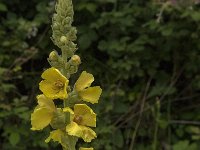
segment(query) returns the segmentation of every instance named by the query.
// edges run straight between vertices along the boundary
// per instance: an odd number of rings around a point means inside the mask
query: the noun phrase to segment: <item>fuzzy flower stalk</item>
[[[85,71],[82,72],[76,82],[72,85],[69,84],[70,79],[71,75],[77,73],[79,65],[81,64],[81,60],[79,56],[75,54],[78,46],[74,43],[76,40],[76,35],[77,31],[75,27],[72,26],[73,18],[74,13],[73,10],[72,0],[58,0],[55,8],[56,12],[53,16],[52,23],[52,40],[56,46],[60,49],[60,52],[53,50],[49,55],[48,61],[51,67],[47,69],[42,73],[41,78],[42,78],[39,84],[39,88],[41,92],[36,98],[38,104],[31,115],[31,130],[35,131],[42,130],[50,125],[51,131],[48,138],[44,141],[47,143],[51,141],[57,142],[62,145],[63,150],[76,150],[76,144],[79,138],[86,142],[90,142],[97,137],[96,133],[92,128],[96,127],[96,115],[94,111],[86,104],[89,103],[93,104],[98,103],[102,90],[99,86],[90,86],[94,80],[93,75]],[[55,103],[55,101],[60,101],[64,104],[58,107]],[[80,147],[79,150],[93,150],[93,148],[86,148]]]

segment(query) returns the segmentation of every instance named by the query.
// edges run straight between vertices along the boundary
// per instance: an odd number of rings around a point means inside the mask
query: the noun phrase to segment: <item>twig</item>
[[[179,73],[178,73],[176,77],[175,76],[173,81],[173,78],[169,86],[164,94],[160,97],[160,101],[162,101],[168,93],[178,80],[182,73],[184,69],[184,67],[182,67],[182,68]]]
[[[173,124],[180,124],[189,125],[187,124],[192,125],[200,125],[200,122],[199,121],[195,121],[183,120],[171,120],[170,123]]]
[[[137,133],[138,130],[142,119],[143,111],[146,99],[147,93],[149,89],[152,78],[151,77],[147,83],[144,94],[141,105],[140,109],[139,118],[136,124],[136,126],[132,136],[132,140],[130,145],[129,150],[133,150],[133,148],[135,140]]]

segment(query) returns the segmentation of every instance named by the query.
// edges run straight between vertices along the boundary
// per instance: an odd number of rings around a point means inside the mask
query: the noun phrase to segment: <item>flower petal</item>
[[[97,103],[98,103],[98,101],[102,92],[102,88],[101,90],[100,86],[96,86],[94,87],[90,87],[81,91],[78,93],[81,98],[85,101],[92,103],[92,104]]]
[[[50,110],[55,111],[56,109],[55,105],[53,101],[53,100],[50,99],[46,97],[42,94],[37,96],[38,103],[40,107],[44,107]]]
[[[54,82],[58,79],[62,81],[63,82],[65,82],[67,80],[66,77],[61,74],[59,70],[53,67],[52,67],[48,69],[43,72],[41,77],[46,80],[53,82]]]
[[[96,115],[90,107],[89,107],[85,104],[77,104],[74,106],[74,110],[75,116],[78,115],[76,116],[81,116],[82,118],[81,122],[79,123],[82,125],[90,126],[92,127],[96,127]]]
[[[91,142],[91,140],[95,139],[97,137],[96,134],[91,128],[83,126],[80,126],[82,130],[83,134],[82,135],[82,139],[86,142]]]
[[[72,109],[68,107],[65,107],[63,110],[63,112],[67,112],[70,113],[70,121],[72,121],[74,117],[74,113]]]
[[[40,130],[44,128],[49,125],[49,124],[51,121],[53,114],[51,111],[46,108],[42,107],[43,108],[38,107],[40,108],[35,109],[33,113],[31,115],[31,122],[32,128],[30,129],[35,130]]]
[[[62,141],[62,136],[64,136],[64,133],[59,129],[57,130],[55,130],[49,133],[51,134],[49,136],[45,141],[47,144],[51,139],[55,142],[56,141],[60,143],[62,142],[61,139]]]
[[[60,93],[57,93],[56,97],[62,99],[66,99],[68,96],[67,92],[67,88],[69,81],[70,80],[67,80],[64,85],[64,88],[63,89],[58,92]]]
[[[73,122],[70,123],[70,124],[66,126],[66,132],[70,135],[80,137],[82,137],[83,134],[82,129],[77,123]]]
[[[73,110],[70,108],[69,107],[65,107],[64,109],[63,107],[63,112],[69,112],[70,114],[74,114]]]
[[[66,82],[64,84],[64,88],[61,90],[57,89],[54,87],[54,83],[52,82],[47,81],[49,80],[42,80],[39,84],[39,88],[43,93],[45,96],[51,99],[58,99],[56,98],[64,99],[68,97],[67,90],[66,91],[68,83],[70,81],[66,80]]]
[[[86,148],[80,147],[79,150],[95,150],[92,148]]]
[[[76,91],[80,91],[90,86],[91,84],[94,80],[94,78],[92,74],[88,73],[85,71],[83,71],[78,79],[75,84],[75,87]]]
[[[87,127],[76,124],[78,123],[72,122],[70,124],[66,126],[66,132],[70,135],[80,137],[86,142],[91,142],[91,140],[97,137],[95,132],[91,129]]]

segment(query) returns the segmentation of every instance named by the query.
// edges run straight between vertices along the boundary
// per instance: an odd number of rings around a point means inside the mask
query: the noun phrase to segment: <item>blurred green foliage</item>
[[[97,150],[151,150],[149,149],[158,150],[162,149],[169,150],[199,150],[200,146],[200,108],[199,95],[200,87],[200,44],[199,40],[200,34],[200,5],[194,5],[181,7],[168,5],[158,5],[149,1],[141,0],[128,0],[124,1],[120,0],[86,0],[82,1],[74,1],[75,17],[74,25],[78,28],[78,52],[82,59],[81,69],[83,68],[92,73],[96,78],[96,82],[103,87],[103,93],[99,105],[94,108],[98,116],[98,125],[96,130],[99,137],[90,144]],[[48,132],[32,132],[30,129],[30,114],[36,105],[35,95],[39,92],[37,84],[41,81],[40,75],[44,68],[49,67],[46,59],[50,51],[57,48],[52,43],[50,39],[51,33],[51,18],[54,11],[54,1],[44,0],[38,1],[14,0],[16,1],[0,0],[0,7],[0,85],[0,149],[5,150],[17,150],[62,149],[54,145],[48,145],[44,143],[44,139],[48,136]],[[83,144],[81,140],[78,144]],[[78,75],[74,78],[74,82]]]

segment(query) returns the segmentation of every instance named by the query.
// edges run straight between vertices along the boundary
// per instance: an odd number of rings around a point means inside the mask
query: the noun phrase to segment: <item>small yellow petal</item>
[[[83,134],[82,135],[82,139],[86,142],[91,142],[91,140],[95,139],[97,137],[96,134],[91,128],[83,126],[80,126],[82,130]]]
[[[66,77],[61,74],[59,70],[53,67],[52,67],[48,69],[43,72],[41,77],[46,80],[53,82],[57,81],[57,79],[59,79],[64,82],[67,80]]]
[[[90,126],[92,127],[96,127],[96,114],[94,113],[92,109],[85,104],[77,104],[74,106],[74,110],[75,116],[80,116],[81,118],[81,120],[79,124],[82,125]]]
[[[74,113],[72,109],[68,107],[65,107],[63,110],[63,112],[69,112],[70,114],[70,121],[72,121],[74,117]]]
[[[70,123],[70,124],[66,126],[66,132],[70,135],[80,137],[82,137],[83,134],[82,129],[77,123],[73,122]]]
[[[42,108],[38,107],[40,108],[35,109],[33,113],[31,115],[31,122],[32,128],[30,129],[35,130],[40,130],[44,128],[50,124],[48,123],[50,123],[53,116],[53,113],[49,110],[48,109],[43,107]]]
[[[86,142],[91,142],[91,140],[97,137],[95,132],[90,128],[83,126],[76,124],[78,123],[72,122],[70,124],[66,126],[66,132],[70,135],[80,137]]]
[[[86,148],[80,147],[79,150],[95,150],[92,148]]]
[[[39,84],[39,88],[43,93],[45,96],[51,99],[53,99],[51,97],[55,94],[59,92],[55,90],[54,87],[53,83],[50,82],[46,80],[42,80]]]
[[[88,73],[85,71],[83,71],[78,79],[75,84],[75,87],[76,91],[80,91],[90,86],[91,84],[94,80],[94,78],[92,74]]]
[[[98,103],[98,101],[102,92],[102,88],[101,90],[100,86],[96,86],[94,87],[90,87],[81,91],[78,93],[81,98],[85,101],[92,103],[92,104],[97,103]]]
[[[62,143],[61,139],[62,141],[62,136],[64,136],[64,133],[59,129],[57,130],[55,130],[49,133],[51,134],[49,136],[45,141],[47,144],[51,139],[55,142],[56,141],[60,143]]]
[[[41,94],[42,95],[38,95],[37,97],[38,103],[40,107],[44,107],[50,110],[55,111],[56,109],[55,105],[54,104],[53,100],[50,99]]]
[[[65,107],[64,109],[63,107],[63,112],[68,112],[72,114],[74,114],[73,110],[71,108],[67,107]]]

